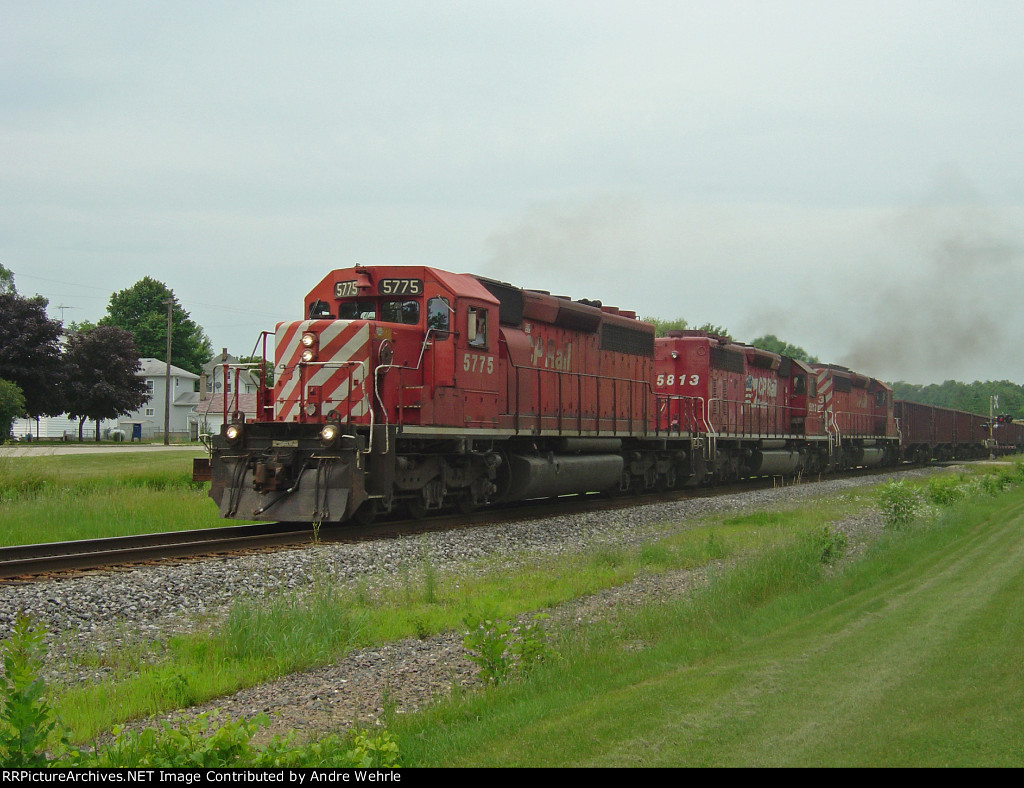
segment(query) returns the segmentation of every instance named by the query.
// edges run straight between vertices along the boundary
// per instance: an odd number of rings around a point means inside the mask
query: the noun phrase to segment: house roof
[[[209,374],[216,368],[226,363],[233,364],[238,362],[238,358],[231,354],[227,354],[222,351],[222,352],[213,356],[207,363],[203,365],[203,371]]]
[[[137,375],[147,377],[165,377],[167,366],[165,361],[153,358],[140,358],[141,367]],[[172,377],[179,377],[191,380],[198,380],[199,376],[186,370],[177,367],[172,364],[170,368]]]
[[[187,391],[181,393],[173,400],[173,404],[177,406],[194,406],[198,404],[200,399],[199,393],[194,391]]]
[[[239,364],[239,359],[233,355],[222,352],[214,356],[208,363],[203,366],[203,372],[211,379],[215,380],[223,375],[223,364],[235,365]],[[248,383],[259,386],[259,377],[256,370],[250,367],[242,367],[242,376]],[[229,371],[229,380],[234,376],[234,370]]]
[[[200,399],[194,411],[200,415],[212,414],[223,415],[223,394],[212,394]],[[238,394],[237,409],[247,414],[255,415],[257,408],[257,398],[255,394]],[[230,413],[235,409],[235,400],[233,395],[228,395],[228,407]]]

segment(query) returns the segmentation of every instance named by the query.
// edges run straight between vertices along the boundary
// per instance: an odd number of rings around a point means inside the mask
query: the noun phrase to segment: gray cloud
[[[214,0],[158,6],[114,0],[100,4],[8,2],[0,32],[0,261],[15,272],[20,286],[79,308],[74,318],[99,318],[105,300],[86,301],[94,283],[120,289],[149,274],[170,284],[219,345],[249,346],[258,331],[299,310],[303,293],[330,268],[355,262],[421,263],[482,273],[577,297],[599,298],[647,314],[723,323],[742,336],[770,330],[827,358],[879,364],[866,353],[887,314],[869,313],[878,294],[900,314],[916,311],[925,338],[956,325],[945,346],[971,334],[1017,336],[1024,326],[998,283],[1013,280],[1024,198],[1017,159],[1024,118],[1018,95],[1024,74],[1017,37],[1024,24],[1024,6],[1015,2],[907,2],[685,1],[443,2],[239,4]],[[922,349],[898,357],[922,383],[951,375],[1022,376],[1006,348],[982,342],[973,365]],[[967,266],[991,295],[917,298],[938,277]],[[971,182],[974,195],[964,200],[955,176],[921,207],[935,170],[947,165]],[[251,311],[228,320],[218,307],[227,297]],[[822,310],[835,330],[818,330],[814,310]],[[984,206],[985,218],[969,221],[970,206]]]

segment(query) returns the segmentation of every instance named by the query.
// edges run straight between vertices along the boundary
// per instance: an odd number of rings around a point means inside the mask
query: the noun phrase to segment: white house
[[[166,362],[153,358],[142,358],[139,376],[145,378],[150,398],[141,408],[118,419],[118,425],[130,437],[150,438],[164,432],[165,416],[164,405],[166,393],[167,367]],[[168,434],[188,437],[190,430],[190,414],[199,401],[199,394],[195,389],[199,376],[178,367],[170,366],[171,389]]]
[[[55,417],[41,417],[37,419],[19,418],[14,420],[11,432],[14,437],[20,440],[29,437],[33,440],[42,439],[59,439],[66,437],[77,440],[79,429],[79,420],[66,414]],[[82,434],[84,439],[91,439],[95,437],[95,421],[87,421],[84,426]],[[102,420],[100,426],[101,436],[105,436],[111,429],[117,428],[118,424],[116,420]]]
[[[227,380],[227,393],[233,394],[237,377],[239,394],[255,394],[258,389],[258,372],[253,368],[239,367],[239,362],[236,356],[228,354],[225,348],[221,354],[216,355],[210,362],[203,366],[203,376],[207,385],[200,384],[200,393],[221,394],[224,389],[224,363],[229,365]]]

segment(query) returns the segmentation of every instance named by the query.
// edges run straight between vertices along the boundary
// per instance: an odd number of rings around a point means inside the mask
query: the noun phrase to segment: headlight
[[[229,444],[234,445],[241,441],[243,434],[243,427],[239,424],[229,424],[225,430],[225,438]]]
[[[306,363],[310,363],[316,359],[317,355],[315,350],[310,348],[305,348],[302,352],[300,357],[302,361]]]
[[[316,334],[309,332],[305,332],[302,336],[300,341],[303,346],[308,348],[313,347],[317,344],[317,338]]]
[[[336,424],[327,424],[321,429],[320,438],[321,445],[325,448],[332,446],[338,440],[340,433],[340,427]]]

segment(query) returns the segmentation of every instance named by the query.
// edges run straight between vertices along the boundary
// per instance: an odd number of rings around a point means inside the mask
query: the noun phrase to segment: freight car
[[[879,381],[835,365],[811,365],[701,332],[674,332],[656,340],[654,328],[629,311],[425,266],[357,266],[329,272],[306,296],[302,319],[283,322],[263,335],[263,378],[254,419],[238,413],[209,441],[210,459],[197,462],[194,476],[211,480],[210,493],[223,518],[319,522],[366,521],[400,507],[416,518],[444,506],[466,511],[487,504],[594,491],[613,494],[761,475],[778,475],[893,464],[900,458],[901,442],[920,459],[934,444],[910,442],[911,432],[900,433],[891,390]],[[225,391],[224,413],[238,411]]]
[[[974,459],[1019,451],[1024,445],[1024,424],[1001,418],[997,419],[941,407],[906,401],[896,401],[895,414],[900,435],[901,457],[907,461],[922,463],[932,460]]]

